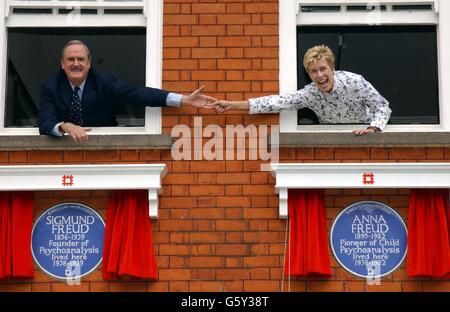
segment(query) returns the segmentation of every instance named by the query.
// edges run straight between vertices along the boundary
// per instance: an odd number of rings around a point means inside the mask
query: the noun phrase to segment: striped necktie
[[[71,122],[76,125],[82,125],[81,104],[80,98],[77,92],[81,89],[77,86],[75,86],[75,87],[72,94],[70,106],[70,122]]]

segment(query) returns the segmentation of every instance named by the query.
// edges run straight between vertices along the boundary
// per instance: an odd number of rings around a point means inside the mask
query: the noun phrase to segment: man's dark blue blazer
[[[82,106],[82,112],[83,126],[90,127],[100,127],[117,126],[116,109],[118,105],[130,104],[144,106],[165,106],[168,92],[163,90],[145,87],[134,86],[117,79],[112,75],[100,73],[91,68],[89,71],[83,91],[81,104]],[[72,89],[64,71],[60,70],[42,85],[41,100],[39,111],[39,128],[40,134],[52,135],[52,131],[55,125],[60,122],[69,121],[69,107],[72,95]]]

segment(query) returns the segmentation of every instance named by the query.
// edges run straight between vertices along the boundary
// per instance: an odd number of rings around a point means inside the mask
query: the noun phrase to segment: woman
[[[345,71],[335,71],[335,57],[330,48],[324,45],[311,47],[304,55],[303,65],[313,82],[307,85],[300,90],[283,95],[273,95],[250,99],[246,101],[218,101],[212,104],[217,112],[224,112],[232,109],[249,110],[251,114],[260,113],[274,113],[282,109],[297,110],[304,108],[308,108],[314,111],[320,123],[325,124],[366,123],[370,124],[367,128],[353,131],[356,135],[382,131],[388,122],[391,112],[388,101],[378,93],[376,89],[360,75]]]

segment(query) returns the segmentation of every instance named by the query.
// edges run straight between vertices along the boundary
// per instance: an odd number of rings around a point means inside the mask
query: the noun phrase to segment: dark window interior
[[[60,56],[61,50],[65,43],[74,39],[81,40],[87,44],[92,56],[91,66],[102,72],[111,73],[119,79],[126,81],[132,84],[145,85],[146,49],[146,29],[141,27],[137,28],[121,28],[8,28],[8,54],[6,108],[5,123],[6,127],[36,127],[40,94],[41,84],[60,69]],[[117,108],[117,117],[120,126],[144,126],[145,108],[125,105]]]
[[[335,52],[336,62],[336,70],[343,70],[361,74],[368,81],[389,101],[392,112],[389,124],[439,124],[438,78],[436,26],[431,26],[299,26],[297,30],[298,74],[298,89],[311,82],[303,66],[303,57],[307,49],[313,46],[323,44],[327,45]],[[298,124],[306,124],[317,123],[306,115],[312,112],[298,110]]]

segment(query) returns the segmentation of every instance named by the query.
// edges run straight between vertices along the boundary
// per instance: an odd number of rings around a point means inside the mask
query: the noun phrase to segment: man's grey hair
[[[63,59],[65,50],[70,46],[75,45],[83,45],[85,48],[87,52],[88,59],[90,60],[91,58],[90,50],[84,42],[80,40],[72,40],[68,42],[64,45],[64,46],[61,52],[61,59]]]

